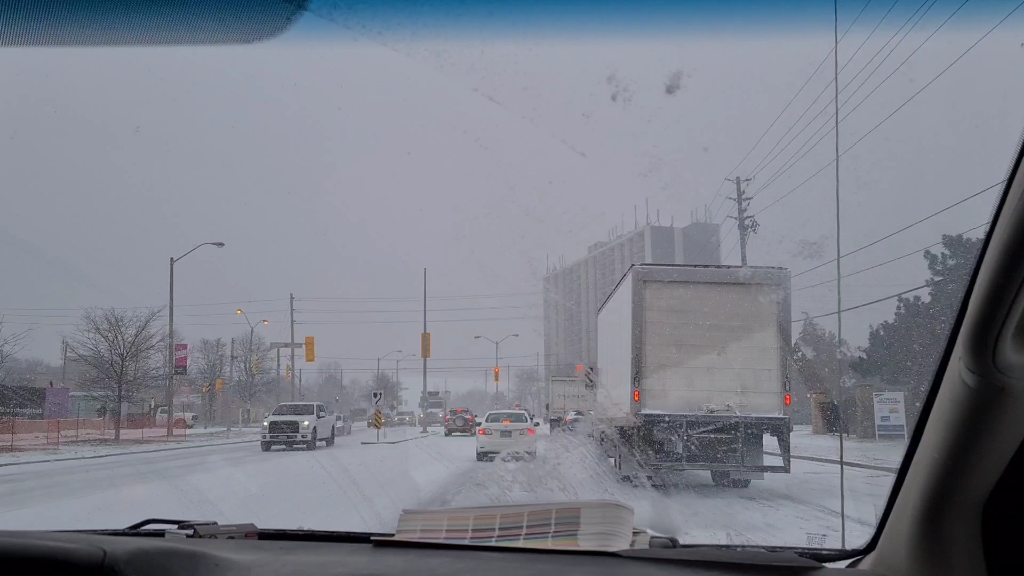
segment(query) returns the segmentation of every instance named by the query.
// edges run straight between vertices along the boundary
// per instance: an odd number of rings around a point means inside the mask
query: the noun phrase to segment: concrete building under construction
[[[577,364],[594,365],[597,358],[597,311],[629,267],[638,263],[716,265],[721,263],[720,224],[708,222],[695,222],[683,227],[647,225],[590,246],[587,255],[573,262],[550,268],[544,278],[544,350],[548,376],[573,376]]]

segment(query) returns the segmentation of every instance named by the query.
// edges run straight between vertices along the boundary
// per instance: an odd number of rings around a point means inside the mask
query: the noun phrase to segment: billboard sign
[[[175,343],[174,348],[174,363],[173,374],[181,376],[187,375],[188,355],[188,345],[185,343]]]
[[[894,435],[907,437],[906,425],[904,392],[875,392],[873,396],[874,416],[876,436]]]

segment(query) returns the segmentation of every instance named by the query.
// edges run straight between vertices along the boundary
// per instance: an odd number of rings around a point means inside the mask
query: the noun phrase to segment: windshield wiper
[[[225,539],[252,539],[282,541],[302,541],[371,544],[374,537],[392,537],[394,534],[363,532],[333,531],[298,529],[261,529],[250,523],[234,524],[220,524],[215,521],[187,520],[159,518],[147,518],[122,529],[76,530],[71,532],[87,533],[101,535],[155,537],[208,538]],[[170,528],[150,528],[154,526],[167,526]]]

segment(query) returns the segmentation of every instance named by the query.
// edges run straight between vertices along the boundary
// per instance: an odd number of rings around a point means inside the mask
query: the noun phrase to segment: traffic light
[[[305,362],[310,363],[315,362],[315,340],[313,336],[306,336],[304,344],[305,358]]]
[[[494,380],[495,384],[500,382],[500,367],[496,366],[493,368]]]
[[[292,368],[290,364],[286,364],[286,379],[290,380],[292,376]]]
[[[259,371],[259,358],[258,356],[254,358],[253,363],[253,373],[258,375]]]

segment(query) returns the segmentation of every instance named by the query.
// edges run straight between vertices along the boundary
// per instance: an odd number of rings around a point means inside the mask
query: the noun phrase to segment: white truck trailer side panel
[[[779,309],[782,293],[777,285],[749,283],[711,283],[644,281],[642,285],[642,387],[641,410],[649,412],[702,413],[707,406],[724,407],[730,404],[739,414],[774,415],[783,414],[780,363]],[[630,331],[620,326],[606,330],[599,323],[599,346],[605,337],[613,338]],[[629,392],[618,392],[620,398],[629,398]],[[599,348],[603,371],[604,349]]]
[[[598,370],[597,403],[602,417],[617,419],[630,417],[630,406],[632,390],[631,380],[633,332],[632,312],[633,308],[633,294],[632,273],[630,270],[598,314],[597,352]]]

